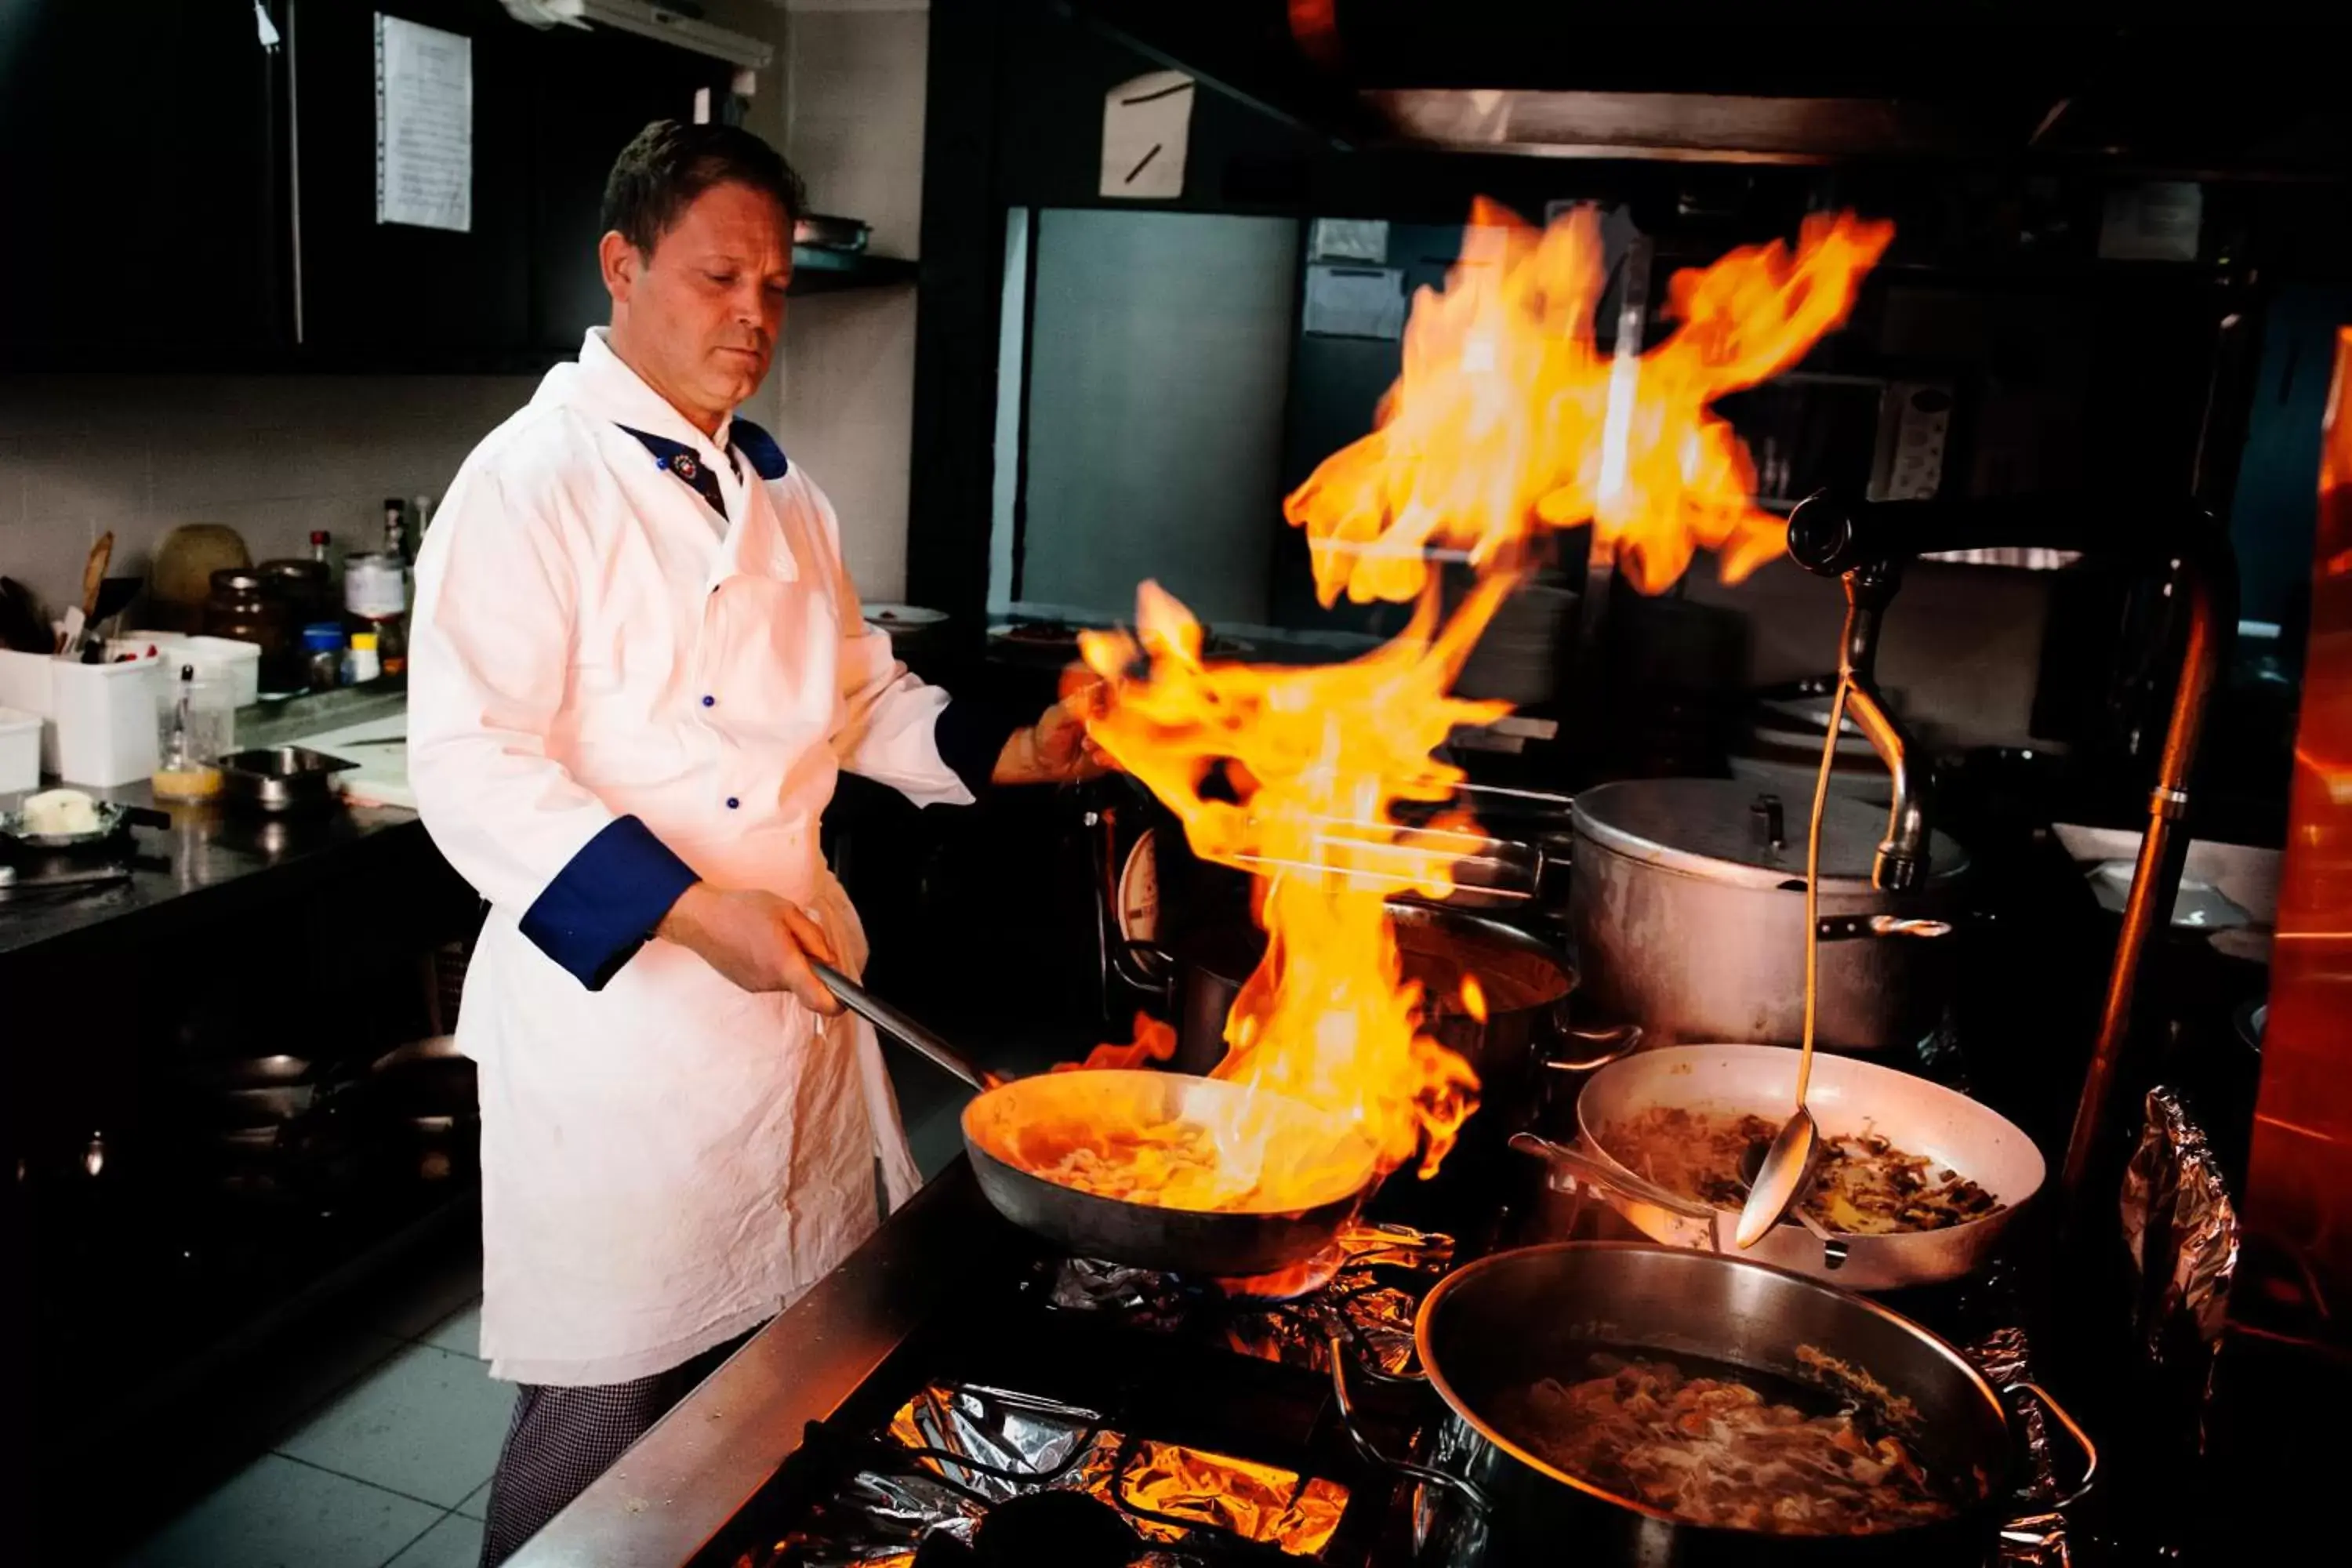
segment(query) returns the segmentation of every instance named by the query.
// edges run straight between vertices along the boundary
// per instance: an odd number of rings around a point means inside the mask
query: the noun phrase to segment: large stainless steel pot
[[[1822,1057],[1815,1062],[1807,1102],[1825,1138],[1874,1133],[1978,1183],[2002,1205],[1990,1215],[1942,1229],[1887,1235],[1818,1235],[1790,1217],[1768,1233],[1746,1256],[1858,1290],[1893,1289],[1958,1279],[1978,1270],[2043,1184],[2047,1168],[2032,1138],[1988,1107],[1927,1079],[1861,1059]],[[1712,1251],[1730,1252],[1738,1214],[1656,1187],[1607,1152],[1601,1131],[1632,1120],[1650,1107],[1674,1107],[1734,1117],[1751,1113],[1777,1125],[1788,1113],[1797,1058],[1783,1047],[1703,1046],[1645,1050],[1604,1068],[1585,1082],[1577,1101],[1578,1150],[1547,1144],[1533,1152],[1552,1162],[1555,1188],[1585,1190],[1601,1198],[1654,1241]]]
[[[2087,1439],[2046,1394],[2029,1383],[1999,1391],[1951,1345],[1913,1322],[1866,1300],[1756,1262],[1632,1243],[1567,1243],[1497,1253],[1450,1274],[1423,1300],[1415,1329],[1420,1364],[1447,1409],[1428,1464],[1408,1471],[1423,1481],[1416,1524],[1422,1561],[1483,1564],[1559,1564],[1571,1542],[1578,1563],[1667,1565],[1822,1563],[1981,1564],[2011,1514],[2048,1510],[2022,1502],[2026,1446],[2009,1396],[2034,1396],[2082,1447],[2085,1471],[2061,1508],[2087,1489],[2097,1458]],[[1922,1464],[1973,1500],[1949,1521],[1865,1537],[1799,1537],[1695,1524],[1555,1468],[1492,1425],[1486,1415],[1498,1393],[1550,1376],[1574,1376],[1597,1347],[1703,1358],[1895,1411],[1907,1400],[1917,1419],[1894,1424]],[[1801,1347],[1822,1352],[1878,1385],[1830,1385],[1798,1356]],[[1346,1354],[1333,1355],[1335,1387],[1347,1414]]]
[[[1569,900],[1570,933],[1591,1001],[1601,1016],[1639,1024],[1662,1043],[1721,1041],[1797,1044],[1802,1034],[1807,801],[1786,801],[1730,780],[1664,779],[1616,782],[1580,793],[1574,803],[1574,869]],[[1930,836],[1928,877],[1917,890],[1898,895],[1873,888],[1869,871],[1886,822],[1884,810],[1832,795],[1824,812],[1822,858],[1819,1045],[1832,1051],[1868,1051],[1916,1043],[1933,1029],[1949,995],[1953,978],[1951,921],[1967,859],[1948,837]]]

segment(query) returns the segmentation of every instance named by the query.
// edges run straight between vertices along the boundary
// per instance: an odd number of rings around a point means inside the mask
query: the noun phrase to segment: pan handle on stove
[[[1473,1481],[1438,1468],[1387,1456],[1360,1426],[1347,1376],[1347,1364],[1352,1357],[1344,1330],[1336,1320],[1326,1320],[1325,1330],[1335,1409],[1341,1427],[1357,1452],[1368,1464],[1454,1493],[1480,1516],[1491,1516],[1494,1507],[1491,1498]]]
[[[2044,1387],[2031,1380],[2021,1380],[2000,1386],[2005,1397],[2028,1396],[2039,1405],[2080,1450],[2084,1462],[2082,1472],[2073,1487],[2059,1497],[2043,1515],[2011,1521],[2001,1532],[2005,1540],[2017,1531],[2019,1543],[2029,1543],[2038,1537],[2037,1524],[2079,1502],[2093,1488],[2100,1461],[2096,1446],[2083,1427]]]
[[[1119,978],[1132,989],[1172,1002],[1177,971],[1177,962],[1168,949],[1152,940],[1113,940],[1108,948],[1114,968]]]
[[[1007,1080],[1002,1076],[979,1068],[934,1031],[869,993],[833,967],[811,958],[810,966],[819,979],[849,1009],[927,1058],[938,1067],[983,1093]]]
[[[1628,1172],[1614,1169],[1580,1149],[1553,1142],[1534,1132],[1522,1131],[1510,1137],[1509,1147],[1549,1163],[1555,1173],[1562,1173],[1604,1198],[1651,1205],[1688,1219],[1703,1222],[1713,1231],[1718,1217],[1714,1209],[1695,1200],[1688,1199]]]
[[[1815,922],[1819,941],[1832,942],[1856,939],[1907,938],[1916,940],[1935,940],[1951,935],[1955,928],[1951,922],[1936,919],[1896,916],[1882,913],[1823,916]]]
[[[1565,1017],[1566,997],[1558,1004],[1557,1031],[1562,1041],[1591,1047],[1587,1054],[1575,1057],[1544,1054],[1540,1064],[1547,1069],[1570,1073],[1593,1071],[1641,1048],[1645,1034],[1639,1026],[1628,1025],[1589,1030],[1568,1027]]]

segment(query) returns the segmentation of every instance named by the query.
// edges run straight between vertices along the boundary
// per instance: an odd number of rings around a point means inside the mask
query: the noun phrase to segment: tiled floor
[[[436,1278],[383,1302],[314,1366],[299,1370],[318,1397],[262,1455],[118,1560],[121,1568],[470,1568],[478,1558],[488,1482],[512,1405],[512,1389],[491,1380],[478,1355],[478,1270]],[[331,1382],[334,1369],[351,1374],[338,1386]]]
[[[273,1385],[256,1393],[283,1414],[267,1450],[117,1560],[118,1568],[472,1568],[478,1556],[488,1482],[512,1405],[511,1387],[490,1381],[478,1351],[479,1270],[470,1260],[438,1268],[379,1300],[353,1323],[275,1369]],[[905,1051],[887,1053],[919,1165],[928,1178],[962,1150],[959,1114],[971,1091]],[[1008,1059],[998,1066],[1034,1070],[1041,1062]]]

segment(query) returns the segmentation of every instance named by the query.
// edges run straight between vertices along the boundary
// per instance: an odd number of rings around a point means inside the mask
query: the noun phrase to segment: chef
[[[458,1043],[480,1066],[484,1229],[483,1352],[495,1376],[521,1385],[488,1498],[484,1563],[500,1562],[617,1458],[736,1342],[834,1268],[877,1225],[877,1184],[895,1206],[919,1184],[872,1031],[840,1013],[807,966],[810,954],[856,972],[866,954],[858,919],[819,857],[818,821],[843,768],[894,786],[919,805],[962,805],[989,785],[1068,780],[1100,766],[1067,709],[1016,730],[912,678],[861,616],[832,504],[769,435],[732,411],[762,383],[777,342],[803,193],[781,157],[740,128],[656,121],[624,150],[608,178],[599,255],[612,317],[462,464],[418,558],[412,635],[408,760],[422,816],[438,847],[490,904],[465,991]]]

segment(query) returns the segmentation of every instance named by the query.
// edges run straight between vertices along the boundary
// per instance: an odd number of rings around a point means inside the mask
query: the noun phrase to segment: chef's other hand
[[[760,889],[719,889],[704,882],[689,886],[657,927],[656,935],[690,949],[741,990],[758,993],[787,991],[808,1008],[826,1016],[839,1014],[841,1006],[809,967],[810,957],[830,964],[836,961],[824,932],[808,914],[789,900]]]
[[[1110,769],[1111,762],[1086,734],[1087,717],[1098,710],[1104,693],[1099,679],[1080,664],[1063,672],[1060,699],[1045,711],[1035,725],[1015,731],[1006,742],[991,776],[996,784],[1053,784],[1077,781],[1100,775]]]

